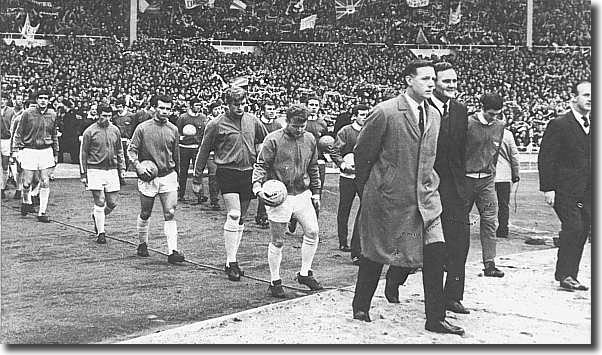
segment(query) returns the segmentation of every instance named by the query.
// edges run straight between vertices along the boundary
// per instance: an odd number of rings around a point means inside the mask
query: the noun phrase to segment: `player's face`
[[[584,112],[591,112],[591,83],[582,83],[577,87],[578,93],[574,100],[576,105],[578,109]]]
[[[15,105],[18,106],[22,106],[23,104],[23,96],[21,95],[16,95],[15,98]]]
[[[8,99],[3,97],[3,98],[0,99],[0,107],[5,107],[7,105],[8,101]]]
[[[435,91],[447,98],[454,99],[457,95],[457,86],[458,82],[457,75],[454,69],[450,69],[438,72],[436,76],[435,87]]]
[[[266,105],[264,109],[265,113],[265,117],[270,120],[274,119],[276,115],[276,109],[274,105]]]
[[[408,84],[408,89],[415,97],[423,100],[427,99],[431,97],[435,86],[435,75],[434,68],[429,66],[421,67],[416,70],[417,71],[416,75],[412,75],[406,76],[406,80]]]
[[[358,110],[358,113],[355,120],[358,125],[363,126],[368,116],[369,111],[367,110]]]
[[[47,95],[39,95],[36,100],[37,104],[40,108],[44,109],[48,106],[49,100],[49,96]]]
[[[202,107],[202,103],[196,102],[198,103],[194,103],[191,108],[192,110],[192,112],[197,113],[201,111]]]
[[[99,122],[100,124],[104,124],[108,122],[109,122],[112,117],[112,113],[102,111],[99,117],[98,123]]]
[[[164,121],[166,121],[171,114],[172,110],[171,111],[172,103],[170,103],[164,102],[159,100],[157,106],[156,110],[159,118]]]
[[[494,119],[503,120],[502,109],[497,110],[493,109],[489,109],[485,111],[484,110],[484,115],[485,119],[489,122],[493,121]]]
[[[219,106],[212,108],[212,114],[214,117],[218,117],[220,115],[224,113],[223,107]]]
[[[118,110],[116,111],[122,112],[124,108],[125,107],[121,104],[118,104],[114,107]]]
[[[293,118],[287,120],[285,129],[288,134],[295,137],[303,135],[305,131],[307,125],[307,121],[306,120],[302,121],[295,118],[296,117],[291,117]]]
[[[320,106],[320,104],[318,100],[309,100],[307,104],[308,110],[310,115],[315,115],[318,113]]]
[[[247,104],[246,98],[245,98],[238,100],[234,100],[228,104],[229,111],[234,117],[239,118],[243,116],[245,108]]]

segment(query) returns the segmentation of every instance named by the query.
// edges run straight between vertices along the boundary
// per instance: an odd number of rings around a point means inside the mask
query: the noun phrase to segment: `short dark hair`
[[[402,77],[404,81],[406,76],[416,75],[417,74],[417,70],[418,68],[427,67],[434,67],[432,62],[427,60],[414,60],[409,62],[403,70],[402,73]]]
[[[154,94],[153,94],[150,99],[149,102],[150,106],[153,107],[157,107],[158,101],[158,95]]]
[[[192,97],[189,101],[189,103],[191,107],[198,103],[201,103],[201,100],[197,97]]]
[[[308,115],[309,115],[308,110],[304,105],[294,104],[287,109],[286,114],[286,120],[287,122],[291,122],[292,118],[294,118],[299,122],[303,122],[307,121]]]
[[[220,99],[217,100],[213,102],[209,105],[209,109],[211,112],[214,108],[219,107],[223,105],[223,101]]]
[[[8,94],[9,93],[3,92],[0,96],[0,98],[6,99],[8,100],[10,98]]]
[[[126,101],[125,98],[121,97],[116,100],[116,105],[121,105],[125,106],[126,105]]]
[[[352,116],[357,116],[358,112],[358,111],[362,110],[363,111],[369,110],[369,108],[367,105],[363,104],[358,104],[354,106],[353,107],[351,111]]]
[[[172,99],[171,96],[163,94],[156,96],[157,103],[155,106],[159,105],[158,104],[158,101],[161,101],[165,103],[172,103]]]
[[[247,91],[243,88],[239,86],[234,86],[226,90],[225,96],[225,100],[227,104],[233,103],[235,101],[241,100],[247,97]]]
[[[45,95],[49,97],[50,98],[52,96],[50,91],[46,89],[41,89],[36,92],[35,96],[36,100],[40,95]]]
[[[309,96],[305,102],[307,103],[311,100],[315,100],[319,102],[321,101],[319,97],[318,96],[314,94],[314,95]]]
[[[436,63],[433,65],[435,72],[436,76],[439,72],[447,70],[454,69],[453,65],[451,63],[447,62],[443,61],[445,62],[440,62]]]
[[[274,107],[276,106],[274,102],[270,99],[268,99],[263,102],[262,108],[265,109],[266,106],[271,105],[269,106],[274,106]]]
[[[104,104],[97,106],[97,112],[99,115],[104,112],[107,112],[112,114],[113,112],[110,106],[105,104]]]
[[[579,94],[578,87],[582,84],[586,83],[590,83],[591,84],[589,80],[582,80],[573,84],[573,85],[571,89],[572,94],[577,95]]]
[[[486,93],[481,96],[480,101],[483,107],[483,110],[488,110],[492,109],[494,110],[498,110],[502,109],[503,105],[503,101],[501,96],[497,93]]]

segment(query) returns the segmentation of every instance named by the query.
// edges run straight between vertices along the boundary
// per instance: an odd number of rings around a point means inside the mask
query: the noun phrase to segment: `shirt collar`
[[[485,119],[482,111],[480,111],[476,113],[476,116],[479,122],[484,125],[491,125],[493,124],[495,120],[493,120],[490,122],[489,122]]]
[[[361,127],[357,122],[354,121],[351,125],[353,129],[354,128],[356,131],[360,131],[362,129],[362,125]]]
[[[571,110],[575,118],[580,125],[584,125],[582,124],[584,123],[582,118],[585,117],[589,118],[588,119],[588,121],[590,116],[589,113],[587,115],[583,115],[576,111],[574,107],[572,106],[571,105]]]
[[[443,102],[434,95],[433,95],[431,99],[432,102],[441,114],[443,114],[444,108],[445,103]]]

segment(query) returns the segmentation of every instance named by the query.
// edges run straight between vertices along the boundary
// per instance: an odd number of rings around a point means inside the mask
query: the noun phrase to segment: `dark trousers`
[[[561,222],[561,229],[559,233],[559,244],[555,276],[556,280],[560,281],[569,276],[577,279],[580,261],[582,256],[584,245],[591,227],[591,193],[588,193],[584,199],[580,199],[556,193],[555,200],[554,209]]]
[[[259,219],[267,220],[267,212],[265,206],[265,205],[261,199],[258,199],[258,204],[256,217],[256,221],[261,220]]]
[[[180,155],[180,170],[178,176],[178,184],[179,182],[178,195],[180,198],[185,196],[187,177],[188,177],[188,171],[190,167],[191,162],[195,161],[198,149],[193,148],[189,148],[179,147]],[[203,190],[201,187],[201,195],[203,194]]]
[[[446,266],[447,274],[444,291],[446,300],[451,301],[459,301],[463,299],[465,283],[465,267],[470,245],[470,235],[469,214],[464,207],[466,202],[459,194],[453,178],[449,177],[447,178],[441,178],[439,189],[442,206],[442,212],[441,219],[446,248]]]
[[[423,268],[423,284],[425,303],[425,311],[427,321],[439,321],[445,319],[445,305],[443,291],[443,262],[445,254],[445,244],[440,242],[424,245]],[[370,308],[372,298],[377,287],[383,265],[361,256],[354,297],[352,305],[354,311],[358,310],[368,312]],[[390,266],[387,274],[387,278],[401,284],[405,281],[409,274],[413,272],[414,268],[410,268]]]
[[[362,256],[361,255],[361,240],[359,234],[359,221],[361,210],[361,202],[360,200],[360,205],[357,212],[354,223],[351,242],[350,246],[351,250],[351,259]]]
[[[511,190],[511,182],[496,182],[495,187],[498,203],[498,227],[496,232],[496,236],[500,237],[507,237],[509,230],[508,231],[509,213],[509,205]]]
[[[340,246],[344,246],[348,245],[347,239],[348,237],[348,227],[349,217],[353,202],[356,195],[359,195],[354,179],[341,176],[339,182],[339,202],[337,216],[337,228],[339,243]],[[354,231],[355,233],[355,226]]]

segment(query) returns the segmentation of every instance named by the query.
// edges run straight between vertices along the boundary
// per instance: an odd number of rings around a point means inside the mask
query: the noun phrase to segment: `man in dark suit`
[[[429,104],[440,112],[441,117],[441,124],[437,146],[437,153],[434,168],[440,178],[439,190],[442,206],[441,220],[446,246],[447,257],[446,262],[447,276],[444,290],[446,302],[446,309],[456,313],[468,314],[469,312],[462,304],[465,281],[465,268],[470,242],[469,216],[464,207],[465,202],[464,193],[465,169],[464,148],[466,144],[467,118],[467,107],[456,100],[458,79],[456,72],[450,63],[441,62],[434,65],[436,76],[434,95],[429,100]]]
[[[579,266],[587,236],[591,226],[591,204],[592,192],[591,169],[591,145],[590,122],[591,100],[591,82],[583,81],[573,85],[573,97],[570,110],[549,122],[541,143],[538,161],[540,189],[544,194],[546,203],[553,207],[561,223],[561,229],[559,233],[559,245],[555,275],[555,279],[560,282],[560,287],[571,290],[588,290],[588,288],[580,283],[577,278]]]

